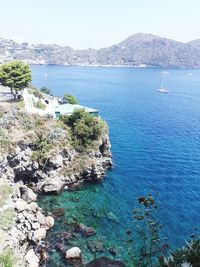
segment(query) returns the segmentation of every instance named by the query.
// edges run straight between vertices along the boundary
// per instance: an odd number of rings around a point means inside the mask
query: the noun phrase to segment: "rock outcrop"
[[[54,224],[54,218],[50,216],[45,216],[37,203],[38,194],[57,193],[65,189],[75,188],[81,185],[85,182],[92,182],[101,181],[105,175],[106,171],[112,166],[112,162],[108,134],[104,133],[98,142],[95,149],[84,153],[77,152],[72,146],[60,146],[53,148],[53,152],[43,161],[37,160],[33,157],[36,145],[30,137],[32,133],[22,129],[19,120],[11,117],[10,125],[14,124],[24,136],[20,137],[14,143],[12,150],[8,150],[4,153],[0,152],[0,184],[5,181],[12,188],[12,192],[2,208],[0,207],[0,216],[3,214],[5,209],[12,209],[13,219],[11,224],[6,228],[4,242],[5,240],[5,247],[9,247],[11,250],[16,251],[21,261],[21,266],[38,267],[42,261],[47,259],[45,252],[45,240],[47,232]],[[81,226],[79,230],[84,236],[89,236],[96,233],[92,228]],[[66,259],[74,255],[79,255],[78,250],[74,250],[66,252]],[[5,127],[5,131],[11,138],[17,129],[10,131],[9,127]],[[1,233],[1,225],[0,227],[0,235]],[[55,123],[53,120],[51,123]]]
[[[104,138],[101,144],[102,148],[102,152],[95,152],[88,155],[83,155],[83,158],[87,156],[85,166],[81,169],[74,170],[74,172],[66,175],[62,172],[69,164],[73,165],[73,162],[78,164],[79,156],[77,152],[73,151],[72,152],[68,151],[67,159],[64,153],[59,154],[59,162],[58,157],[52,158],[48,161],[42,170],[41,166],[32,160],[32,149],[28,146],[17,146],[14,152],[8,156],[0,157],[0,173],[3,178],[8,180],[11,182],[19,182],[22,184],[20,188],[22,199],[28,202],[36,201],[37,195],[28,188],[23,186],[25,184],[30,184],[36,193],[59,193],[66,185],[68,187],[82,183],[86,181],[91,182],[101,181],[105,175],[107,169],[108,169],[112,166],[112,162],[109,144],[109,140]],[[73,160],[68,161],[69,154],[72,154]]]
[[[12,220],[7,226],[3,225],[1,226],[4,230],[5,235],[4,240],[4,244],[5,245],[1,246],[1,250],[7,247],[16,253],[17,261],[21,261],[21,266],[38,267],[40,260],[41,256],[38,249],[45,241],[46,235],[46,231],[51,228],[54,224],[54,219],[50,216],[46,217],[42,212],[41,208],[39,208],[36,202],[36,195],[31,189],[24,185],[22,187],[20,184],[10,183],[10,188],[12,188],[12,192],[7,200],[5,204],[0,211],[1,212],[0,216],[4,216],[4,208],[9,209],[14,211]],[[24,201],[24,192],[28,193]],[[0,185],[2,185],[2,180]]]

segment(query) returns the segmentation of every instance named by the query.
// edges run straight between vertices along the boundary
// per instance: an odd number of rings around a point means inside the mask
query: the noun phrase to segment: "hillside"
[[[93,49],[83,50],[75,50],[67,46],[42,44],[34,45],[30,45],[26,43],[19,44],[11,40],[0,38],[0,62],[16,59],[20,59],[30,64],[47,64],[70,65],[112,65],[135,66],[162,67],[167,68],[171,67],[178,68],[200,68],[200,41],[198,40],[187,43],[183,43],[172,40],[149,34],[138,33],[133,35],[121,42],[110,47],[97,50]]]
[[[194,48],[199,50],[200,52],[200,39],[195,40],[188,43]]]

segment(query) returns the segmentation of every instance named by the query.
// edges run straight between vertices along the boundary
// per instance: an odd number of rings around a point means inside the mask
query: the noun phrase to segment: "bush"
[[[48,159],[50,150],[53,148],[53,143],[51,139],[47,136],[44,134],[43,130],[40,130],[37,134],[38,138],[35,143],[35,149],[32,154],[32,160],[38,161],[39,164],[41,164],[43,163]]]
[[[49,94],[51,94],[51,90],[47,87],[46,88],[45,86],[40,89],[40,91],[43,93],[51,95]]]
[[[46,109],[46,105],[43,103],[42,102],[41,100],[40,100],[36,102],[33,100],[33,103],[34,107],[38,108],[39,109],[45,110]]]
[[[89,148],[93,145],[93,142],[98,140],[102,134],[104,129],[105,129],[105,123],[100,119],[88,113],[82,109],[78,109],[80,110],[75,110],[71,116],[64,116],[62,119],[66,125],[70,127],[72,141],[75,148],[80,151]]]
[[[37,90],[34,90],[33,92],[34,96],[39,98],[40,99],[44,98],[43,97],[41,93]]]
[[[79,103],[75,96],[69,94],[65,94],[63,98],[63,99],[67,101],[67,103],[72,104],[79,104]]]

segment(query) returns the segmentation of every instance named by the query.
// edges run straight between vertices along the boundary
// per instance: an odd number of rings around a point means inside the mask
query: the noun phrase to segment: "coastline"
[[[51,66],[68,67],[78,67],[95,68],[117,68],[123,68],[140,69],[148,69],[173,70],[199,70],[200,68],[198,67],[189,68],[183,67],[177,67],[171,66],[167,67],[155,66],[151,66],[145,65],[147,66],[143,66],[137,65],[139,66],[127,65],[109,65],[91,64],[55,64],[37,63],[28,63],[30,62],[26,63],[29,64],[31,66]]]
[[[69,146],[62,145],[56,148],[53,156],[49,155],[49,159],[45,164],[45,168],[33,159],[34,147],[33,139],[28,136],[33,133],[28,133],[21,128],[21,124],[24,116],[28,116],[27,114],[15,115],[11,110],[8,117],[12,120],[8,121],[11,128],[11,132],[16,135],[17,129],[12,128],[11,124],[20,129],[22,135],[17,141],[13,150],[3,154],[1,152],[0,163],[1,184],[7,188],[9,188],[7,198],[0,211],[3,217],[6,211],[12,210],[12,216],[9,221],[9,225],[4,226],[5,230],[0,234],[4,236],[5,244],[0,247],[1,254],[8,247],[16,256],[16,261],[21,266],[35,267],[40,266],[48,257],[47,252],[48,246],[45,241],[46,235],[48,230],[53,227],[56,214],[49,214],[45,217],[42,210],[37,203],[37,197],[42,194],[58,194],[64,190],[74,190],[84,185],[85,182],[91,183],[95,183],[103,179],[107,171],[112,165],[109,137],[105,131],[93,149],[88,153],[81,153],[77,152]],[[54,123],[54,121],[47,120],[46,125]],[[37,116],[35,118],[37,123]]]

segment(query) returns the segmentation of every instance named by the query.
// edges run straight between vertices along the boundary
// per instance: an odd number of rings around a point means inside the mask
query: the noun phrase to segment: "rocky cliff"
[[[0,254],[12,250],[15,259],[15,266],[23,266],[36,267],[46,260],[47,256],[44,249],[45,243],[46,231],[54,225],[54,220],[52,216],[45,217],[37,204],[37,194],[58,193],[62,190],[74,189],[86,182],[94,182],[101,181],[105,175],[107,169],[112,166],[109,137],[107,127],[103,129],[99,138],[93,142],[92,146],[81,152],[74,148],[70,139],[69,128],[61,122],[50,118],[40,117],[23,113],[14,109],[2,115],[0,119],[0,205],[0,214],[2,219],[0,221],[0,236],[4,241],[0,246]]]

